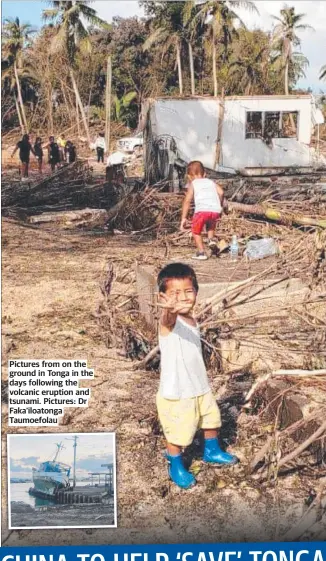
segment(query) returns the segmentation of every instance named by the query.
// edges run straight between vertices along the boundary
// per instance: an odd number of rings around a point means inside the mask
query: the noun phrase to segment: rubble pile
[[[315,474],[322,475],[325,458],[326,425],[325,421],[326,377],[326,262],[325,257],[326,233],[322,228],[297,229],[291,225],[283,226],[258,223],[241,217],[243,231],[248,236],[264,235],[264,229],[274,229],[283,245],[282,253],[268,260],[259,273],[237,282],[231,282],[200,303],[196,310],[196,317],[201,329],[205,362],[213,383],[217,379],[224,390],[219,400],[228,427],[237,422],[238,433],[251,461],[247,468],[249,477],[265,485],[276,485],[278,478],[297,471],[309,473],[315,468]],[[118,353],[133,360],[135,369],[157,371],[159,366],[159,351],[157,345],[157,327],[158,309],[153,310],[153,322],[149,324],[140,311],[134,272],[129,270],[117,271],[112,263],[108,263],[101,285],[102,299],[97,312],[98,325],[106,345],[117,349]],[[220,236],[226,235],[228,221],[240,220],[234,217],[222,219]],[[315,535],[317,517],[310,519],[310,535]],[[115,283],[125,286],[118,294],[114,289]],[[163,256],[161,262],[156,264],[156,271],[166,262]],[[228,256],[220,255],[221,268]],[[147,200],[153,202],[152,193],[147,192]],[[319,517],[315,503],[311,510]]]
[[[241,178],[220,181],[224,188],[230,212],[234,210],[237,214],[253,217],[256,221],[251,230],[257,230],[257,220],[266,227],[266,222],[287,225],[309,226],[321,228],[326,228],[326,178],[320,174],[313,177],[307,176],[296,178],[289,184],[289,177],[264,179],[250,178],[245,180]],[[159,239],[171,234],[175,234],[168,239],[179,242],[186,237],[175,233],[179,226],[183,194],[166,193],[157,188],[148,187],[140,193],[128,193],[112,212],[110,220],[111,226],[121,231],[140,233],[150,232]],[[218,232],[219,237],[228,221],[223,220]]]
[[[2,182],[2,210],[4,215],[12,215],[20,210],[27,215],[38,214],[48,210],[55,212],[59,210],[66,210],[73,206],[79,199],[81,205],[83,202],[83,198],[88,195],[86,187],[90,180],[91,172],[88,165],[81,161],[77,161],[74,163],[60,168],[55,172],[35,181],[14,181],[4,178]]]

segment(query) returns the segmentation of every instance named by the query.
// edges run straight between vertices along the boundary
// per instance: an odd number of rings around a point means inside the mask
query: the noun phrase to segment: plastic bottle
[[[232,237],[232,241],[230,247],[230,253],[231,259],[232,261],[236,261],[238,260],[239,252],[239,245],[237,240],[237,236],[234,234]]]

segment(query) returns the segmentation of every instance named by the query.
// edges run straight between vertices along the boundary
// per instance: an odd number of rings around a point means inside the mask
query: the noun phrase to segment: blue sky
[[[46,5],[38,1],[18,0],[5,0],[1,2],[2,8],[2,19],[9,17],[14,17],[18,16],[22,22],[28,22],[38,27],[41,25],[41,11]]]
[[[302,41],[302,51],[310,61],[310,65],[306,71],[306,78],[299,81],[298,87],[306,88],[311,87],[315,93],[326,92],[326,82],[319,81],[319,70],[326,62],[325,58],[326,48],[326,0],[287,0],[288,4],[295,7],[297,12],[306,14],[305,21],[314,27],[315,32],[307,30],[299,34]],[[35,26],[41,26],[41,11],[47,7],[47,2],[38,0],[2,0],[2,18],[19,16],[23,22],[28,22]],[[281,0],[256,0],[255,4],[260,12],[259,16],[253,15],[244,10],[236,10],[249,28],[260,27],[264,29],[271,29],[273,24],[272,15],[278,15],[285,2]],[[92,5],[97,11],[99,16],[109,21],[115,16],[129,17],[135,15],[142,16],[142,11],[136,0],[96,0]]]

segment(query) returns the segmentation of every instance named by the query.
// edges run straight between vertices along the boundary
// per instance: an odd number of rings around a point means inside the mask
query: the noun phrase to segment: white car
[[[123,150],[121,151],[132,153],[134,152],[138,153],[142,150],[143,144],[143,132],[140,132],[134,136],[130,137],[125,137],[118,140],[117,143],[118,150]]]

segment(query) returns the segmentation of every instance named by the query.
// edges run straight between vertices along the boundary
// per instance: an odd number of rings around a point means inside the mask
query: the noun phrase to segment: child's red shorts
[[[191,226],[191,230],[194,235],[200,235],[206,224],[207,230],[211,230],[215,229],[217,223],[220,218],[220,214],[215,212],[196,212],[193,217]]]

